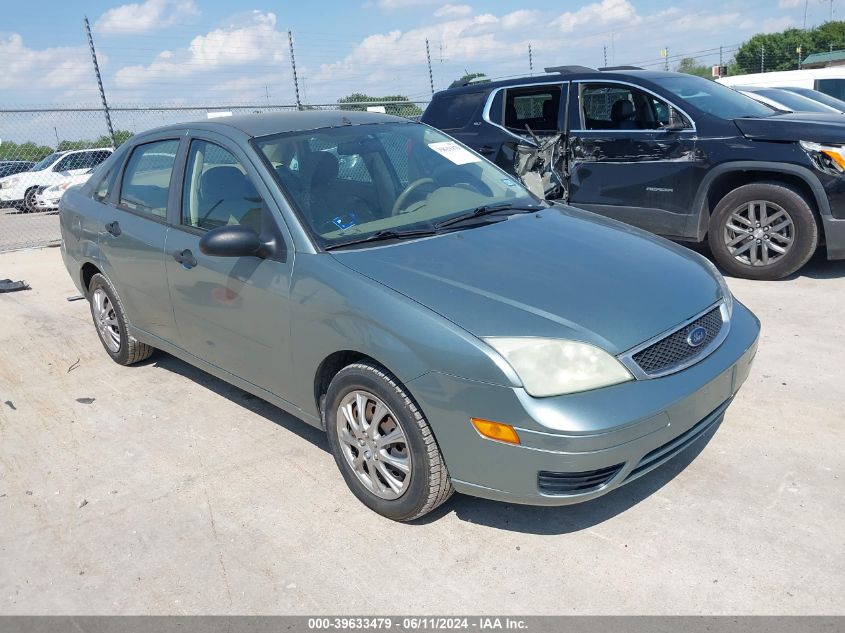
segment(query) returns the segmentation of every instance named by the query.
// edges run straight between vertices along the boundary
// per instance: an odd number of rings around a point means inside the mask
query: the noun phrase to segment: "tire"
[[[819,241],[819,229],[812,208],[802,194],[787,185],[774,182],[760,182],[741,186],[726,195],[716,206],[711,216],[708,232],[708,240],[711,251],[718,264],[731,275],[756,280],[777,280],[792,274],[803,266],[815,252]]]
[[[35,197],[37,193],[37,187],[33,187],[26,191],[22,205],[24,211],[32,213],[37,211],[35,204]]]
[[[423,413],[395,376],[376,364],[363,362],[350,365],[340,371],[330,383],[325,401],[324,414],[330,448],[339,469],[350,489],[362,503],[379,514],[397,521],[409,521],[425,515],[446,501],[454,491],[447,468],[430,427]],[[345,409],[357,426],[357,431],[340,408]],[[389,441],[381,449],[377,448],[376,440],[384,441],[384,437]],[[407,474],[395,466],[403,463],[407,468]],[[380,412],[379,421],[372,423],[375,412]],[[371,473],[375,474],[375,484],[369,483]],[[358,416],[359,411],[365,412],[363,422]],[[360,464],[358,473],[353,465],[356,461]]]
[[[102,274],[98,273],[91,278],[88,291],[89,304],[96,331],[106,351],[113,360],[121,365],[130,365],[149,358],[153,352],[154,348],[137,340],[128,333],[128,321],[122,304],[117,294],[107,279]]]

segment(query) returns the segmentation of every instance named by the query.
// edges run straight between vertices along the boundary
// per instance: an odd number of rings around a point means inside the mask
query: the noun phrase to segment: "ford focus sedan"
[[[93,321],[106,353],[120,365],[130,365],[161,349],[266,400],[326,432],[338,468],[352,492],[369,508],[394,520],[410,520],[427,513],[458,492],[515,503],[561,505],[593,499],[652,470],[717,426],[747,375],[756,350],[759,322],[730,292],[715,267],[691,251],[612,220],[537,199],[510,176],[448,136],[424,125],[385,115],[350,112],[293,112],[228,118],[162,128],[137,135],[115,152],[84,185],[67,190],[60,207],[64,260],[72,278],[90,302]]]

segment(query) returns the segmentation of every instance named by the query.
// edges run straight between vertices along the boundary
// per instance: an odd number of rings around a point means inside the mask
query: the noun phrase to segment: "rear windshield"
[[[653,80],[652,81],[703,112],[722,119],[729,120],[740,118],[761,118],[771,116],[776,113],[771,108],[716,82],[699,77],[667,75]]]
[[[462,128],[467,125],[485,96],[486,92],[474,92],[470,93],[461,93],[441,96],[431,101],[422,118],[424,122],[434,127],[445,130]]]
[[[795,112],[807,112],[830,113],[834,111],[829,107],[800,95],[785,90],[773,89],[758,89],[753,92],[783,105]]]

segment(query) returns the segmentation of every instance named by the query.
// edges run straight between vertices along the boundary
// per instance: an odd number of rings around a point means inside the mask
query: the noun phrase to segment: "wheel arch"
[[[79,274],[85,294],[87,295],[91,280],[95,274],[102,274],[101,270],[95,263],[88,261],[81,266]]]
[[[697,226],[693,231],[699,241],[703,241],[707,234],[711,214],[720,200],[732,190],[747,184],[767,182],[773,182],[791,186],[804,196],[817,216],[831,216],[829,200],[821,183],[810,170],[799,165],[784,163],[757,161],[736,161],[717,166],[710,171],[700,185],[693,208],[700,210],[696,216]],[[819,230],[823,239],[823,223],[819,220]]]

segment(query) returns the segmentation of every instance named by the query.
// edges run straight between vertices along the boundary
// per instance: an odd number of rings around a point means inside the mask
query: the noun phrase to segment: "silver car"
[[[132,137],[84,185],[67,190],[60,207],[64,260],[73,280],[90,301],[92,318],[107,353],[121,365],[142,361],[157,347],[268,401],[326,432],[339,470],[353,493],[368,507],[394,520],[412,520],[441,505],[455,491],[510,502],[558,506],[593,499],[656,468],[718,425],[746,377],[756,350],[759,322],[733,297],[717,269],[696,253],[618,222],[536,198],[506,173],[451,138],[423,124],[379,114],[323,111],[243,116],[165,127]]]

